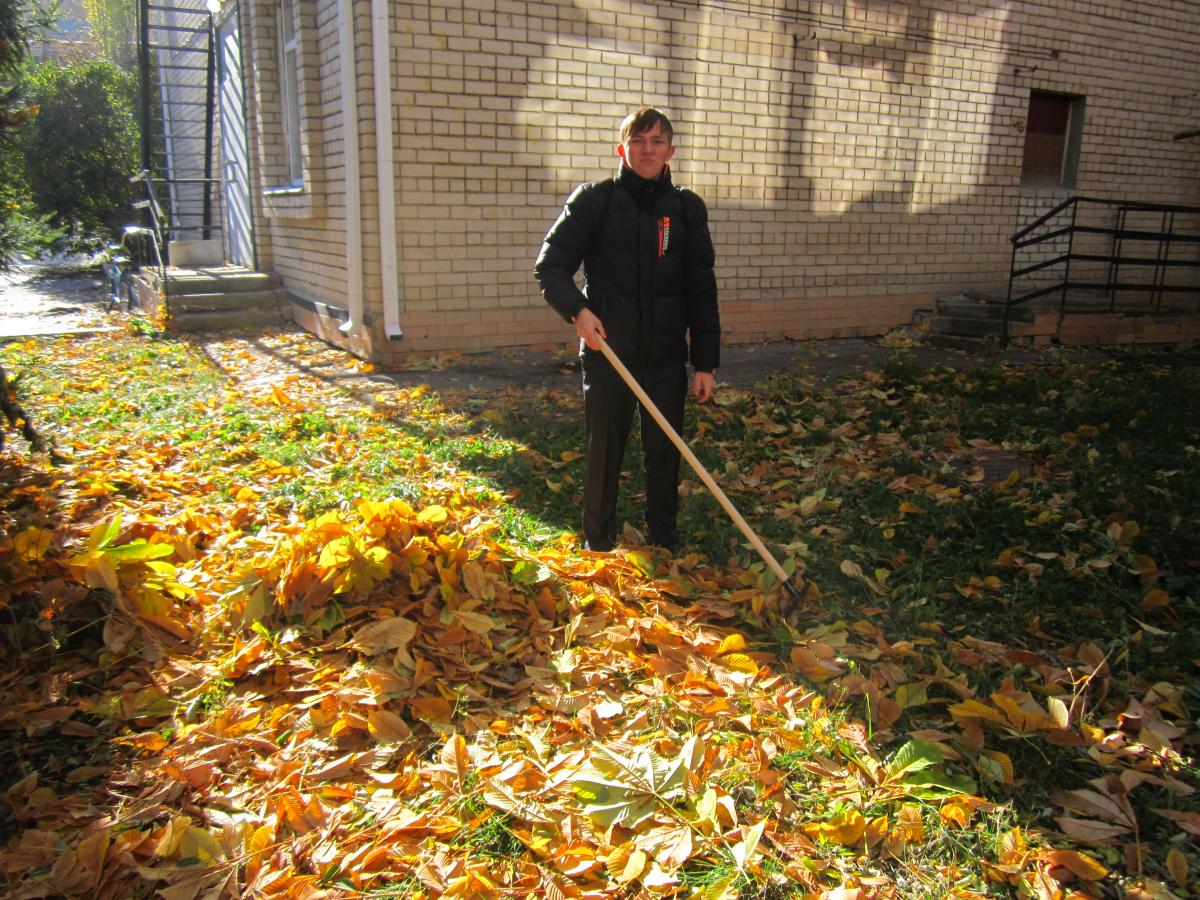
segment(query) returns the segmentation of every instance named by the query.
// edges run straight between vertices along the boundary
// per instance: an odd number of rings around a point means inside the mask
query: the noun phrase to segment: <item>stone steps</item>
[[[1044,347],[1054,342],[1066,345],[1141,344],[1185,346],[1195,343],[1200,335],[1200,311],[1193,309],[1156,310],[1121,303],[1115,310],[1110,299],[1093,293],[1071,292],[1065,310],[1060,311],[1061,296],[1055,295],[1013,309],[1008,326],[1009,346]],[[974,292],[964,293],[938,299],[934,310],[921,310],[912,321],[925,330],[924,342],[931,346],[982,353],[999,347],[1004,335],[1004,300]]]
[[[998,346],[1003,339],[1005,331],[1005,299],[977,292],[965,292],[959,294],[938,298],[935,309],[925,314],[923,323],[928,332],[927,343],[945,348],[966,350],[985,349]],[[1025,305],[1011,309],[1009,313],[1008,333],[1011,341],[1041,345],[1049,343],[1054,334],[1056,318],[1048,309]]]
[[[291,319],[286,292],[278,275],[258,272],[239,266],[206,266],[193,268],[168,267],[166,271],[165,291],[168,313],[168,331],[197,332],[282,325]],[[157,309],[162,293],[163,280],[160,272],[148,267],[132,277],[138,304],[148,309]]]
[[[182,333],[211,332],[237,329],[263,327],[281,327],[291,320],[290,314],[285,307],[216,312],[194,312],[177,313],[172,316],[169,330]]]
[[[232,292],[208,293],[184,293],[171,295],[169,304],[172,314],[211,312],[229,312],[241,309],[272,309],[283,305],[285,301],[285,292],[280,288],[264,290],[247,290]]]

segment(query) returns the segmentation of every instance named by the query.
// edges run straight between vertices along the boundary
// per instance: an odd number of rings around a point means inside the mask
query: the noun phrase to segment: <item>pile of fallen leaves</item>
[[[11,897],[636,896],[974,897],[1002,893],[1045,898],[1106,896],[1121,878],[1126,897],[1181,897],[1193,886],[1200,813],[1164,807],[1153,812],[1180,835],[1169,847],[1143,844],[1135,795],[1191,797],[1196,789],[1195,730],[1182,689],[1159,682],[1131,696],[1117,691],[1112,659],[1088,641],[1038,651],[959,635],[885,636],[867,605],[851,620],[828,619],[814,584],[803,607],[786,609],[761,572],[634,548],[612,555],[583,554],[566,535],[533,550],[497,540],[504,502],[428,459],[422,501],[370,500],[310,519],[261,501],[271,484],[306,473],[265,459],[239,485],[217,487],[199,462],[206,435],[190,430],[73,448],[72,462],[56,468],[11,448],[3,459],[0,562],[12,662],[0,679],[0,727],[19,775],[4,792],[2,873]],[[355,415],[395,415],[397,410],[367,412],[307,374],[231,387],[203,407],[212,419],[240,403],[278,407],[282,416],[323,402]],[[1056,832],[1024,827],[1011,806],[1042,747],[1075,751],[1054,801]],[[260,357],[234,340],[208,348],[229,370]],[[847,562],[845,577],[869,585],[874,576]],[[920,488],[909,475],[893,487],[903,497]],[[916,710],[929,727],[898,728]]]

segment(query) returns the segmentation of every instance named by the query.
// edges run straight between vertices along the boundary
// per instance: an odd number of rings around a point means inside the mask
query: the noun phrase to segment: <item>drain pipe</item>
[[[346,223],[347,303],[350,318],[338,328],[343,334],[350,335],[363,324],[362,237],[359,132],[357,118],[357,87],[353,21],[354,0],[339,0],[339,54],[341,62],[342,124],[345,173]]]
[[[384,329],[388,340],[398,340],[404,336],[399,323],[400,307],[397,254],[397,233],[395,207],[395,157],[392,112],[389,0],[371,0],[372,15],[377,181],[377,197],[378,205]]]

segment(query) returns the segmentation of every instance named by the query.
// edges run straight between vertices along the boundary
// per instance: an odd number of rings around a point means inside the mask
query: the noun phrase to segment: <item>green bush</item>
[[[15,135],[33,114],[33,110],[23,97],[23,84],[26,74],[25,61],[28,55],[27,35],[34,22],[31,11],[22,0],[0,0],[0,272],[5,271],[23,254],[35,251],[40,233],[37,217],[32,215],[24,182],[23,165],[15,148]]]
[[[26,83],[27,97],[40,108],[37,115],[21,130],[20,141],[24,158],[25,177],[34,206],[57,227],[69,231],[77,244],[102,240],[128,222],[134,191],[129,179],[138,169],[138,135],[136,111],[136,82],[134,77],[105,60],[90,60],[64,66],[50,60],[32,70]]]

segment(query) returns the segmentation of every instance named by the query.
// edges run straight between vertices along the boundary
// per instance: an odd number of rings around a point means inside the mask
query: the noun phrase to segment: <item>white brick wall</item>
[[[368,1],[356,0],[358,96],[351,106],[361,132],[366,311],[375,324],[362,345],[369,355],[567,342],[572,335],[539,298],[530,271],[542,238],[573,186],[614,172],[616,129],[625,112],[645,102],[663,106],[677,124],[675,180],[693,187],[709,202],[725,325],[728,340],[880,333],[941,293],[969,287],[1003,289],[1010,261],[1009,238],[1029,216],[1054,206],[1067,192],[1021,190],[1020,176],[1028,95],[1034,89],[1084,95],[1087,109],[1076,194],[1200,204],[1200,141],[1172,141],[1174,133],[1200,123],[1200,4],[1185,0],[1138,4],[1117,0],[949,0],[934,7],[911,0],[767,0],[725,5],[696,0],[651,3],[632,0],[404,0],[390,4],[402,343],[383,342]],[[344,305],[346,274],[336,0],[289,0],[300,4],[304,26],[307,197],[258,204],[260,251],[297,296]],[[273,47],[272,4],[255,2],[252,82],[259,104],[257,145],[269,169],[278,138],[266,54]]]

